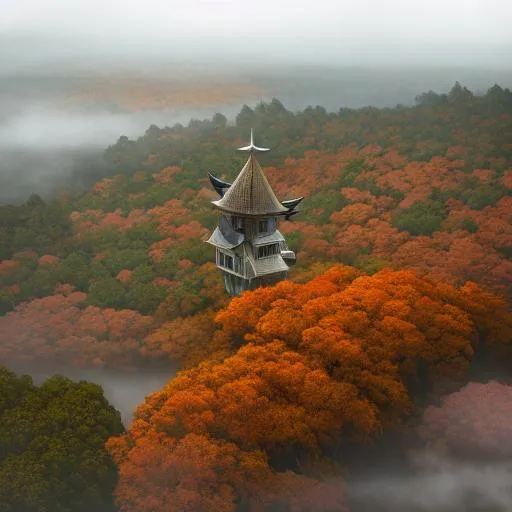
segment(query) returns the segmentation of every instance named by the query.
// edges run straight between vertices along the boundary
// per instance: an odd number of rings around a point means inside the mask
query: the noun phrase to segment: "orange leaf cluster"
[[[86,233],[90,231],[103,231],[109,229],[114,229],[121,232],[127,231],[148,221],[148,217],[143,209],[135,209],[131,211],[125,217],[119,208],[112,212],[104,212],[101,210],[87,210],[83,212],[73,212],[70,217],[73,223],[73,228],[76,235],[79,239]]]
[[[41,360],[62,361],[76,365],[101,364],[130,365],[139,356],[141,344],[153,322],[152,318],[131,310],[102,309],[92,306],[85,306],[86,294],[67,290],[66,295],[54,295],[20,304],[14,311],[0,317],[0,360],[5,361],[15,360],[20,361]]]
[[[268,504],[296,502],[295,510],[306,511],[311,503],[322,501],[322,496],[313,490],[330,490],[328,501],[344,502],[341,485],[335,497],[330,487],[289,472],[282,474],[271,470],[268,457],[262,450],[285,444],[315,446],[321,434],[327,434],[336,422],[348,421],[358,411],[364,417],[366,404],[358,400],[353,386],[330,382],[325,373],[308,368],[298,354],[287,350],[282,343],[277,342],[266,347],[247,346],[220,364],[205,364],[181,374],[162,390],[150,396],[138,410],[128,435],[110,441],[109,448],[120,466],[120,481],[117,494],[123,510],[181,510],[200,511],[219,510],[234,511],[236,502],[247,501],[253,511],[263,511]],[[151,493],[151,508],[137,500],[147,492]],[[305,486],[300,494],[295,494],[301,484]]]
[[[304,158],[285,161],[286,173],[272,168],[269,173],[280,194],[313,196],[324,193],[322,187],[326,187],[329,192],[351,162],[363,161],[363,169],[356,175],[353,186],[340,188],[339,197],[351,203],[330,214],[331,223],[312,225],[316,217],[324,212],[323,207],[312,210],[298,222],[281,225],[280,229],[285,233],[298,233],[304,236],[299,246],[300,264],[305,266],[316,262],[337,259],[366,268],[364,263],[382,259],[394,268],[412,268],[426,275],[458,285],[468,280],[475,281],[493,291],[506,294],[511,293],[512,264],[507,256],[512,246],[512,225],[510,221],[512,199],[510,195],[499,198],[489,206],[474,210],[455,197],[462,192],[479,191],[479,187],[508,186],[510,171],[505,171],[502,177],[493,169],[479,168],[470,173],[463,171],[465,162],[459,158],[467,152],[463,147],[450,147],[444,156],[436,156],[427,161],[409,161],[393,149],[384,152],[373,146],[366,146],[359,150],[354,146],[347,146],[339,153],[306,152]],[[417,202],[428,201],[435,192],[454,196],[442,202],[448,216],[431,236],[416,236],[392,226],[395,213],[409,209]],[[377,195],[364,188],[369,185],[382,192]],[[392,193],[403,194],[403,200],[393,199]]]
[[[155,220],[158,224],[160,233],[163,235],[169,235],[174,233],[176,227],[186,223],[189,221],[191,213],[188,209],[183,206],[181,200],[177,199],[171,199],[161,206],[154,207],[147,212],[149,216]]]
[[[10,272],[15,269],[19,266],[19,261],[12,259],[10,260],[1,260],[0,263],[0,276],[2,275],[6,275]]]
[[[181,168],[176,166],[169,166],[156,173],[152,175],[155,182],[161,184],[168,184],[174,182],[174,176],[181,171]]]
[[[59,262],[59,258],[57,256],[51,255],[43,255],[43,256],[39,258],[38,263],[40,266],[51,266],[55,265]]]
[[[207,310],[195,315],[183,318],[179,317],[169,322],[165,323],[150,334],[144,339],[143,355],[158,359],[167,357],[175,361],[180,361],[182,365],[187,366],[195,365],[211,356],[217,347],[213,344],[211,338],[215,329],[214,319],[214,311]]]
[[[107,78],[88,78],[73,90],[69,91],[61,100],[64,105],[71,106],[80,105],[85,106],[89,105],[97,107],[103,105],[110,107],[113,105],[117,108],[128,112],[135,111],[172,109],[182,106],[195,107],[225,104],[231,101],[262,93],[261,88],[245,83],[213,83],[209,80],[207,84],[202,83],[193,78],[190,82],[184,83],[166,79],[152,79],[137,77],[116,76]]]
[[[130,281],[132,277],[133,272],[127,269],[123,269],[117,274],[116,279],[122,283],[126,283]]]
[[[99,195],[103,197],[109,197],[110,189],[114,187],[118,184],[123,181],[123,176],[116,176],[112,178],[105,178],[95,184],[92,189],[92,192]]]

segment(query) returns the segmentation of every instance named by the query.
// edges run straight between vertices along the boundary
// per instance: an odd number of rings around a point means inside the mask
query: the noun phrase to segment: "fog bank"
[[[117,0],[74,0],[72,6],[63,0],[18,0],[4,5],[0,22],[0,33],[13,42],[6,47],[4,63],[9,70],[55,62],[124,60],[136,56],[165,62],[202,64],[211,67],[220,64],[244,62],[252,66],[276,66],[284,63],[361,64],[370,66],[399,64],[409,66],[436,65],[511,68],[510,53],[512,42],[509,21],[512,17],[512,5],[505,0],[433,0],[411,3],[404,0],[369,0],[340,2],[336,0],[297,1],[291,0],[260,0],[256,3],[249,0],[150,0],[128,7]],[[36,38],[45,43],[35,45]]]
[[[512,461],[505,463],[459,464],[429,455],[430,462],[428,468],[417,472],[409,471],[398,474],[393,470],[386,472],[384,468],[380,475],[371,474],[368,477],[349,482],[348,489],[354,512],[509,512],[512,508]]]

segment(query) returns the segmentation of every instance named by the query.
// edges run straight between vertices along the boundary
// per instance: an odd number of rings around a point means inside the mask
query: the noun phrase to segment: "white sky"
[[[35,33],[80,38],[83,44],[106,51],[138,50],[176,54],[195,54],[212,59],[225,54],[261,57],[268,55],[287,57],[300,62],[301,57],[325,60],[340,59],[353,52],[378,60],[397,53],[412,59],[417,51],[421,58],[438,55],[441,60],[455,61],[461,56],[470,61],[475,50],[491,52],[495,49],[512,48],[512,0],[219,0],[0,0],[0,34],[9,35]],[[506,53],[498,58],[509,60]]]

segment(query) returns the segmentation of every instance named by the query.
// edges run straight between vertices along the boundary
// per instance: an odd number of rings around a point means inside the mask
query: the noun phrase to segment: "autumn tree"
[[[52,361],[59,361],[77,365],[94,365],[101,366],[106,364],[131,365],[140,357],[141,344],[153,322],[152,318],[131,310],[104,309],[86,305],[87,294],[62,288],[61,293],[19,305],[15,310],[0,318],[0,354],[2,360],[30,361],[34,359]]]
[[[215,313],[208,309],[199,313],[184,318],[180,317],[164,323],[149,334],[144,340],[144,345],[141,350],[144,355],[158,360],[167,357],[176,362],[180,362],[183,367],[193,366],[211,357],[217,351],[226,352],[227,346],[218,335],[216,341],[212,339],[215,328],[214,318]]]
[[[117,493],[121,509],[130,512],[140,506],[141,489],[151,489],[155,510],[163,510],[175,501],[183,508],[207,509],[223,484],[225,501],[217,505],[220,510],[236,510],[236,504],[262,496],[295,510],[308,510],[319,494],[306,492],[308,479],[322,480],[301,462],[328,455],[342,441],[372,441],[384,430],[400,426],[413,411],[419,392],[438,391],[465,378],[474,354],[482,341],[504,347],[510,343],[506,335],[501,337],[498,331],[512,327],[512,317],[503,301],[470,283],[461,289],[422,277],[410,271],[384,270],[369,276],[351,267],[335,266],[303,284],[287,281],[241,294],[215,316],[216,329],[208,317],[168,322],[146,339],[148,349],[178,354],[193,343],[185,334],[189,327],[193,336],[208,328],[213,349],[209,358],[181,373],[161,390],[149,396],[136,412],[134,421],[126,435],[109,440],[109,449],[120,465],[121,477]],[[192,437],[198,443],[208,443],[213,453],[228,445],[244,454],[259,454],[260,474],[232,481],[229,468],[213,473],[215,455],[204,467],[193,455],[183,456],[182,448]],[[160,473],[167,464],[190,467],[202,485],[187,483],[186,490],[171,473]],[[325,510],[343,509],[343,496],[313,481],[313,489],[323,489]],[[276,495],[260,491],[273,488],[275,480],[291,490]],[[304,493],[299,493],[296,486],[303,486]]]
[[[371,379],[365,385],[360,379],[357,385],[373,394],[382,385],[379,399],[398,400],[398,410],[403,410],[404,404],[397,399],[403,391],[402,378],[428,388],[428,382],[439,382],[443,379],[462,378],[468,369],[474,352],[479,344],[477,333],[483,334],[488,343],[508,344],[506,340],[511,327],[511,316],[507,311],[506,302],[470,284],[460,290],[442,283],[423,278],[409,271],[397,271],[383,270],[371,276],[357,276],[356,270],[336,266],[324,274],[303,285],[281,283],[272,288],[261,289],[232,300],[228,307],[216,316],[224,335],[236,346],[248,341],[260,344],[278,339],[317,362],[332,374],[341,377]],[[356,373],[351,377],[349,371],[351,367]],[[353,359],[349,365],[349,354]],[[383,391],[393,383],[393,387]]]
[[[300,478],[278,473],[269,466],[268,454],[278,455],[283,449],[291,454],[300,446],[314,450],[342,427],[371,431],[376,427],[373,408],[359,397],[354,385],[331,382],[325,372],[308,367],[300,355],[286,349],[282,343],[276,342],[266,347],[247,346],[221,363],[207,363],[183,373],[161,391],[151,395],[139,409],[127,436],[109,440],[109,449],[120,465],[120,482],[117,493],[122,510],[152,510],[175,506],[170,510],[210,510],[216,502],[215,510],[234,511],[236,502],[245,501],[253,503],[301,501],[299,497],[283,490],[284,484],[300,486]],[[143,487],[153,498],[149,506],[142,503],[140,491]],[[307,510],[307,505],[302,504],[297,510]],[[168,475],[162,480],[162,469]],[[306,498],[314,502],[313,494]]]

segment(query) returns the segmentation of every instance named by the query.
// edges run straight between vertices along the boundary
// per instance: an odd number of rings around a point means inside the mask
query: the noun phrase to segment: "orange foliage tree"
[[[122,510],[190,510],[198,511],[219,510],[234,511],[237,503],[247,501],[255,512],[273,503],[298,501],[293,510],[308,511],[308,501],[302,502],[292,490],[306,484],[311,486],[310,494],[303,488],[304,500],[321,501],[322,483],[291,473],[278,473],[270,468],[268,453],[300,446],[316,449],[339,429],[346,425],[354,428],[371,430],[375,427],[374,412],[369,404],[360,399],[354,385],[332,382],[324,371],[308,367],[300,355],[286,349],[282,343],[276,342],[265,347],[247,346],[221,363],[204,363],[197,368],[182,373],[162,390],[150,396],[138,410],[128,435],[110,440],[109,449],[120,466],[120,482],[117,493]],[[150,492],[152,501],[148,509],[141,499],[144,492]],[[329,502],[343,500],[341,486],[335,498],[330,492]],[[336,510],[328,506],[317,510]],[[313,496],[316,484],[319,492]]]
[[[137,499],[153,486],[153,510],[185,510],[207,510],[213,499],[225,498],[217,510],[237,511],[236,504],[248,499],[252,510],[258,510],[262,499],[285,504],[293,510],[311,510],[311,500],[322,501],[314,490],[306,491],[308,479],[319,480],[297,461],[327,454],[342,439],[370,440],[386,428],[400,425],[413,409],[413,391],[419,386],[431,389],[437,385],[463,378],[482,335],[491,344],[502,346],[511,338],[512,318],[503,301],[469,283],[461,290],[406,271],[381,271],[370,277],[351,267],[335,266],[304,284],[286,282],[242,294],[217,314],[211,344],[222,349],[211,358],[179,374],[164,389],[149,396],[138,409],[127,435],[110,440],[110,449],[120,466],[120,481],[117,493],[122,510],[129,512],[139,509]],[[211,317],[198,318],[196,326],[191,318],[169,324],[147,338],[148,349],[179,352],[191,343],[183,333],[190,324],[191,332],[199,332],[203,321],[212,330]],[[231,467],[220,467],[215,454],[229,447],[233,454],[229,459],[236,466],[241,457],[257,458],[260,473],[234,478]],[[318,510],[343,510],[341,484],[333,494],[317,482],[313,487],[326,496]],[[201,455],[184,450],[192,438],[210,454],[196,460]],[[198,477],[188,483],[173,475],[181,465]],[[281,483],[282,494],[272,494],[277,481]],[[304,493],[296,492],[304,484]]]

